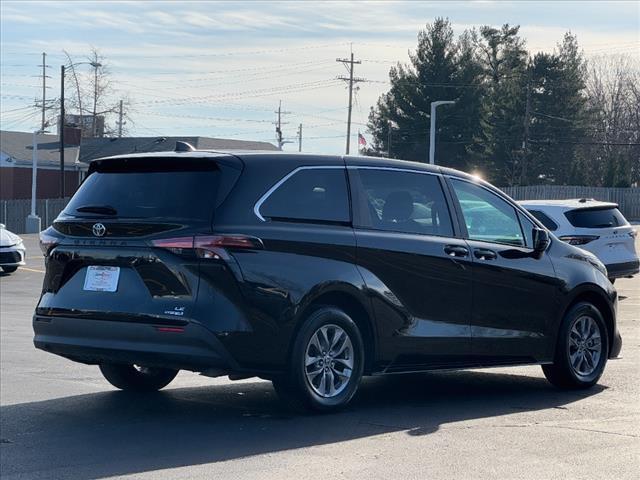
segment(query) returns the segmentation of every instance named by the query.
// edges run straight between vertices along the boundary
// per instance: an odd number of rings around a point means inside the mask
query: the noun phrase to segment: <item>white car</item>
[[[613,281],[617,278],[628,277],[638,273],[640,268],[640,262],[635,249],[635,240],[637,233],[618,209],[618,205],[614,203],[598,201],[591,199],[572,199],[568,200],[528,200],[518,202],[561,240],[591,252],[599,258],[606,266],[609,278]]]
[[[0,224],[0,266],[4,272],[9,273],[16,271],[18,267],[25,264],[25,248],[22,239],[17,235],[7,230],[4,224]]]

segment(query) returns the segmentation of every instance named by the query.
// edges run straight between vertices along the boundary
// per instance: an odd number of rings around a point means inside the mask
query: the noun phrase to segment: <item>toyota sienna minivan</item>
[[[622,341],[616,325],[617,295],[602,264],[594,255],[556,239],[542,224],[503,193],[482,180],[451,169],[390,159],[276,153],[195,151],[183,144],[174,152],[126,155],[92,161],[85,181],[52,226],[40,234],[47,267],[42,293],[33,318],[35,347],[79,362],[98,366],[106,379],[118,389],[143,391],[163,389],[182,368],[213,377],[227,375],[233,380],[255,376],[271,380],[278,394],[295,408],[328,411],[345,406],[353,397],[363,376],[445,369],[540,364],[549,381],[560,388],[586,388],[598,382],[608,359],[618,356]]]

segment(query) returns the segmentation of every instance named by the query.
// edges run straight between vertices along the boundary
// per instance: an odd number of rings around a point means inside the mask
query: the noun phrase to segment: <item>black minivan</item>
[[[123,390],[156,390],[168,385],[181,369],[237,379],[256,376],[271,380],[277,392],[295,407],[326,411],[345,406],[353,398],[362,376],[457,368],[541,364],[546,377],[559,388],[584,388],[597,383],[608,359],[618,356],[622,341],[616,325],[617,295],[601,262],[590,253],[557,240],[535,218],[496,188],[479,179],[454,170],[417,163],[376,158],[252,152],[177,151],[104,158],[91,162],[87,178],[51,227],[41,233],[41,246],[46,258],[46,277],[33,320],[35,347],[79,362],[98,365],[108,382]]]

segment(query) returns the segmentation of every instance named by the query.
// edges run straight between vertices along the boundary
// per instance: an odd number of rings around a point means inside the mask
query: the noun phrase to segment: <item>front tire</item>
[[[141,367],[133,365],[123,364],[101,364],[99,367],[101,372],[107,381],[117,388],[126,391],[147,392],[160,390],[166,386],[176,377],[178,370],[150,367]]]
[[[599,380],[604,370],[608,358],[609,348],[607,329],[601,313],[594,305],[586,302],[581,302],[572,307],[566,315],[561,325],[553,364],[541,366],[547,379],[555,386],[565,389],[579,389],[591,387]]]
[[[311,410],[325,412],[336,411],[346,406],[356,393],[364,370],[364,347],[362,337],[357,324],[343,311],[334,307],[321,307],[310,315],[304,323],[294,340],[286,372],[272,380],[276,393],[293,409],[299,411]]]
[[[18,268],[18,266],[3,266],[2,269],[5,273],[9,274],[15,272]]]

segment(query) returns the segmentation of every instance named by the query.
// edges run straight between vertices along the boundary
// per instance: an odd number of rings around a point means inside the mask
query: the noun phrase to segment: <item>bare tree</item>
[[[77,58],[64,51],[68,62],[67,67],[71,74],[67,84],[69,89],[67,96],[69,105],[72,109],[76,109],[81,118],[90,117],[90,134],[95,137],[98,133],[98,117],[105,117],[104,134],[111,135],[119,130],[113,124],[109,124],[108,119],[115,123],[114,116],[119,116],[119,100],[113,87],[112,76],[106,59],[96,47],[92,47],[89,55],[84,58]],[[123,115],[125,117],[131,103],[128,98],[123,103]]]
[[[640,140],[640,70],[631,57],[622,55],[596,57],[589,62],[589,72],[587,86],[588,104],[593,115],[591,139],[594,145],[585,152],[592,157],[586,162],[598,177],[597,183],[610,186],[629,186],[640,182],[640,148],[638,144]]]

